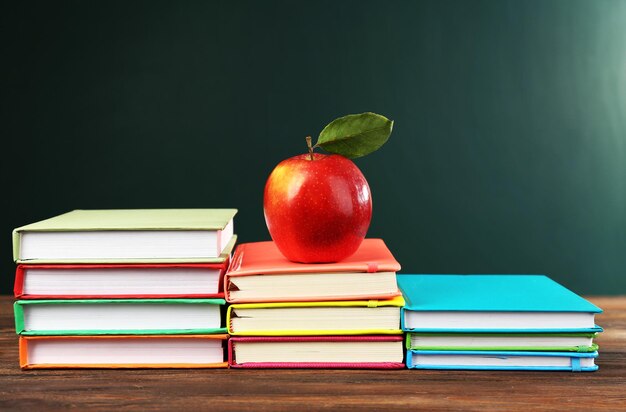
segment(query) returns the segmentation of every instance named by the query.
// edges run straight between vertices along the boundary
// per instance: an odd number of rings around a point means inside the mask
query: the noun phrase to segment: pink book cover
[[[333,263],[317,263],[311,264],[291,262],[284,257],[272,241],[239,244],[235,251],[229,268],[224,278],[224,285],[225,297],[228,302],[252,302],[252,300],[240,299],[233,299],[228,292],[233,289],[229,279],[233,277],[255,275],[272,275],[306,273],[328,273],[357,272],[370,273],[374,275],[378,272],[398,272],[401,267],[385,244],[382,239],[372,239],[364,240],[357,251],[351,256],[339,262]],[[395,293],[372,296],[346,296],[341,300],[357,300],[362,298],[371,299],[389,299],[402,294],[398,289]],[[305,301],[319,301],[319,297],[311,297],[306,299],[299,299]],[[296,301],[297,299],[290,298],[289,301]]]
[[[108,299],[112,298],[116,299],[137,298],[224,298],[223,285],[223,278],[229,263],[228,259],[221,263],[169,263],[147,264],[36,264],[21,264],[17,266],[14,287],[14,296],[18,299]],[[25,279],[30,268],[37,269],[60,270],[78,270],[101,269],[111,269],[109,270],[140,268],[155,270],[166,268],[194,268],[201,269],[203,268],[220,270],[217,293],[194,293],[176,294],[172,293],[112,294],[103,293],[93,294],[72,294],[62,293],[41,295],[27,294],[24,290]]]
[[[260,342],[264,343],[271,342],[400,342],[399,349],[400,357],[403,353],[403,335],[398,335],[385,336],[383,335],[371,335],[367,336],[303,336],[281,337],[231,337],[228,342],[228,362],[230,367],[235,368],[248,368],[265,369],[288,368],[317,369],[403,369],[406,365],[402,362],[362,362],[356,363],[344,362],[259,362],[237,363],[236,354],[236,347],[239,342]]]

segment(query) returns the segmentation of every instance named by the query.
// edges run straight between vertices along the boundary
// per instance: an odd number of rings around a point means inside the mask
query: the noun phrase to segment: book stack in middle
[[[291,262],[283,256],[273,242],[261,242],[241,244],[236,249],[228,272],[225,277],[225,296],[230,305],[227,314],[227,326],[231,338],[229,342],[229,365],[236,368],[403,368],[403,339],[400,327],[400,309],[405,302],[397,286],[396,273],[401,267],[381,239],[365,239],[355,254],[339,263],[308,264]]]

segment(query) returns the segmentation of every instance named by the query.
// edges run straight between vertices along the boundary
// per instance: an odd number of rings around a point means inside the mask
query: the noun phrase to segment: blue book
[[[525,370],[558,371],[591,372],[599,369],[594,360],[599,356],[597,352],[587,353],[565,352],[526,352],[504,351],[442,351],[408,350],[406,364],[408,368],[413,369],[467,370]]]
[[[603,310],[547,277],[542,275],[423,275],[397,274],[398,284],[404,296],[406,303],[402,310],[401,321],[403,330],[410,332],[520,333],[556,333],[601,332],[602,328],[595,325],[594,316]]]

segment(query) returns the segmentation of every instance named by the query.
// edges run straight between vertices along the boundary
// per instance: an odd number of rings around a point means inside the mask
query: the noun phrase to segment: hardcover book
[[[599,368],[595,363],[595,358],[599,356],[597,352],[586,353],[568,352],[538,352],[494,351],[430,351],[412,350],[407,352],[407,367],[411,369],[473,370],[529,370],[552,371],[569,371],[580,372],[594,371]]]
[[[113,300],[99,299],[97,300],[18,300],[14,305],[16,332],[22,335],[111,335],[115,334],[136,335],[201,334],[225,333],[226,329],[221,326],[221,308],[226,302],[222,299],[117,299]]]
[[[593,333],[602,331],[594,322],[594,315],[601,312],[600,308],[543,275],[406,275],[402,274],[397,276],[399,286],[406,300],[406,304],[402,311],[402,329],[409,332],[494,332],[498,333],[515,332]]]
[[[102,265],[98,264],[60,265],[18,265],[16,272],[14,292],[17,299],[72,299],[135,298],[223,298],[223,276],[228,265],[228,260],[221,263],[209,264],[188,264],[182,263],[160,264],[126,264]]]
[[[22,369],[94,368],[226,368],[228,364],[225,358],[224,345],[229,335],[213,335],[121,336],[20,336],[19,343],[20,365]]]
[[[401,296],[388,300],[317,302],[298,302],[234,304],[229,306],[227,314],[227,322],[229,334],[243,336],[278,336],[327,335],[363,335],[386,334],[401,334],[400,325],[400,307],[405,303]]]
[[[381,239],[365,239],[355,254],[340,262],[334,263],[311,264],[295,263],[288,260],[283,256],[273,242],[260,242],[241,244],[236,248],[230,268],[225,277],[225,287],[226,299],[230,302],[278,302],[356,300],[361,299],[388,299],[400,295],[397,285],[395,273],[401,267]]]
[[[392,335],[384,336],[348,336],[274,337],[235,337],[230,339],[228,345],[230,366],[236,368],[333,368],[356,369],[395,369],[404,368],[403,357],[402,336]]]
[[[77,210],[18,228],[13,230],[13,258],[18,263],[179,263],[213,263],[225,261],[236,241],[233,232],[233,220],[237,209],[137,209],[133,210]]]
[[[597,333],[567,333],[557,334],[535,333],[530,334],[526,333],[505,334],[485,333],[406,333],[406,348],[410,350],[424,350],[465,351],[469,350],[504,351],[557,351],[592,352],[597,351],[598,345],[592,342]]]

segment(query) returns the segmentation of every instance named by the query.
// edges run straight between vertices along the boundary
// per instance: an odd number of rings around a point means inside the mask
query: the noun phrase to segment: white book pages
[[[511,356],[489,355],[429,355],[412,353],[412,357],[413,365],[432,366],[479,366],[502,367],[571,367],[571,358],[563,356]],[[595,366],[594,358],[579,358],[581,367],[585,368]]]
[[[466,348],[477,347],[560,347],[589,346],[592,344],[593,338],[586,337],[562,336],[530,336],[526,335],[518,336],[503,336],[455,335],[439,336],[417,335],[411,334],[411,347],[462,347]]]
[[[134,338],[74,339],[66,337],[62,339],[34,339],[28,340],[27,348],[29,364],[34,365],[59,364],[69,365],[102,364],[156,364],[198,364],[219,363],[224,361],[223,341],[215,339],[181,338],[158,338],[150,339]]]
[[[355,298],[359,296],[369,297],[396,293],[398,289],[394,272],[381,272],[377,273],[315,273],[293,274],[237,276],[230,277],[230,288],[229,295],[234,300],[255,300],[272,301],[272,299],[292,299],[312,297],[320,299],[330,300],[334,298]]]
[[[594,314],[582,312],[472,312],[450,311],[419,311],[405,310],[405,329],[444,329],[454,331],[460,330],[493,329],[519,330],[554,329],[581,329],[594,327]]]
[[[113,304],[96,303],[92,304],[35,304],[23,305],[25,331],[88,330],[98,331],[103,330],[176,330],[220,328],[220,305],[204,304],[165,304],[149,303],[133,304],[119,303]]]
[[[19,260],[25,261],[32,260],[92,260],[96,261],[104,259],[179,259],[212,258],[218,258],[233,236],[233,220],[222,230],[118,230],[86,231],[26,231],[21,234]]]
[[[374,308],[360,307],[295,307],[293,308],[266,308],[262,309],[242,308],[234,309],[231,318],[231,327],[235,332],[256,331],[278,331],[283,330],[287,331],[360,330],[399,330],[399,307],[378,307]]]

